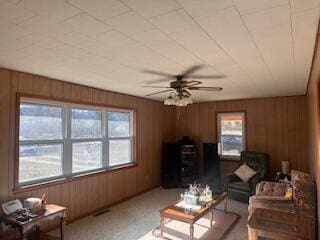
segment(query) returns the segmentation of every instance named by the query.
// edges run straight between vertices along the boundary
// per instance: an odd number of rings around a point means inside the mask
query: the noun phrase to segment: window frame
[[[132,114],[130,114],[130,118],[129,133],[129,137],[109,137],[108,133],[109,135],[108,125],[104,126],[106,127],[106,132],[105,130],[106,135],[106,139],[108,147],[107,149],[108,151],[108,161],[107,163],[110,168],[117,166],[126,165],[127,163],[110,166],[110,151],[109,153],[110,145],[110,141],[113,140],[117,141],[118,140],[130,140],[130,147],[132,150],[133,146],[132,136],[133,134],[133,119]],[[109,112],[125,113],[129,113],[127,111],[115,110],[115,109],[107,112],[106,117],[107,119],[108,117]],[[130,156],[131,160],[133,158],[132,151],[130,151]],[[105,122],[108,123],[108,121]]]
[[[136,110],[132,108],[121,107],[83,101],[68,100],[52,97],[46,97],[28,94],[17,93],[16,104],[15,138],[14,185],[14,191],[18,192],[24,189],[36,188],[38,186],[57,184],[59,183],[76,180],[80,177],[90,176],[94,174],[100,174],[111,171],[134,167],[138,166],[137,159],[137,149],[136,145],[137,139],[136,121],[137,122]],[[46,142],[51,143],[59,142],[62,146],[62,175],[32,180],[31,181],[19,182],[19,172],[20,156],[19,152],[20,144],[24,145],[28,143],[21,143],[19,138],[20,132],[20,103],[31,103],[52,106],[62,107],[62,140],[27,140],[24,142],[36,142],[36,144],[42,144]],[[107,135],[108,127],[108,122],[107,115],[109,111],[114,112],[121,112],[130,113],[130,132],[131,146],[130,150],[131,154],[131,162],[129,163],[109,166],[109,147]],[[73,108],[80,109],[97,110],[101,111],[101,138],[72,138],[71,134],[72,110]],[[73,173],[72,170],[72,147],[73,143],[84,142],[93,142],[99,140],[102,144],[101,158],[102,156],[102,167]],[[71,160],[65,160],[69,158]]]
[[[221,134],[220,117],[218,116],[225,115],[233,115],[237,114],[242,115],[242,142],[243,140],[242,147],[242,151],[245,151],[247,148],[247,129],[246,125],[247,125],[246,115],[246,111],[242,110],[238,111],[235,111],[219,112],[216,113],[216,121],[217,137],[218,149],[218,153],[219,157],[223,160],[234,160],[239,161],[240,159],[240,155],[238,156],[232,155],[228,155],[222,154],[221,143]]]
[[[68,172],[73,176],[75,176],[81,174],[89,173],[93,171],[101,170],[107,167],[106,164],[105,166],[106,160],[104,159],[105,143],[105,129],[104,124],[106,119],[105,118],[106,108],[91,107],[77,104],[71,104],[67,109],[69,115],[68,122],[69,125],[67,139],[70,141],[69,146],[67,143],[68,150],[70,153],[67,152],[71,158],[70,162],[71,166],[68,166]],[[73,138],[72,135],[72,109],[80,109],[97,111],[101,111],[101,137],[99,138]],[[90,169],[82,171],[74,172],[72,167],[73,165],[73,144],[80,143],[89,143],[91,142],[101,142],[102,147],[101,152],[101,167],[99,168]]]

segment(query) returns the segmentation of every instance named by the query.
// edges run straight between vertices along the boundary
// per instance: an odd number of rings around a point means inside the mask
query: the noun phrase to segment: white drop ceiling
[[[222,92],[193,91],[192,95],[195,102],[234,99],[296,95],[305,94],[311,65],[319,17],[319,0],[89,0],[0,0],[0,66],[103,89],[144,97],[154,90],[140,87],[159,77],[141,72],[146,69],[178,74],[190,66],[201,64],[206,66],[196,74],[225,74],[227,78],[203,80],[203,86],[217,86],[225,88]],[[160,94],[149,98],[161,100],[169,94]],[[164,86],[169,85],[169,82],[154,85]]]

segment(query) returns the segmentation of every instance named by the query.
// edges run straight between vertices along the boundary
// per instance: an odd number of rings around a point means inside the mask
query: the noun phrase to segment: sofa
[[[254,195],[256,187],[256,184],[263,180],[266,176],[268,171],[268,155],[264,153],[259,152],[247,151],[242,151],[240,158],[240,165],[245,163],[257,173],[247,182],[243,182],[236,174],[232,173],[227,175],[225,181],[225,187],[228,192],[229,198],[240,201],[248,203],[250,196]]]
[[[316,186],[315,182],[309,174],[295,170],[291,170],[291,183],[289,184],[284,183],[268,182],[263,181],[256,185],[256,194],[250,197],[248,210],[249,212],[249,219],[252,214],[256,208],[272,209],[273,210],[289,212],[303,215],[309,217],[311,220],[312,226],[310,226],[313,233],[315,233],[316,219]]]

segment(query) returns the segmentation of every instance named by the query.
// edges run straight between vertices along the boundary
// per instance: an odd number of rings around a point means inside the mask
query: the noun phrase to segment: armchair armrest
[[[239,178],[236,174],[232,173],[228,173],[230,174],[226,174],[224,181],[224,189],[227,190],[228,184],[232,182],[239,181],[241,180]]]
[[[250,179],[250,182],[252,186],[252,195],[255,195],[256,190],[256,186],[259,182],[263,181],[262,180],[258,174],[257,174]]]

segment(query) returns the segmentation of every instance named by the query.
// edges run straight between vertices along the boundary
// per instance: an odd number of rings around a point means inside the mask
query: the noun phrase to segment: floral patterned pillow
[[[303,214],[306,214],[311,216],[315,216],[316,200],[316,186],[314,182],[310,181],[304,181],[296,180],[294,181],[293,190],[293,201],[295,206],[297,210]]]
[[[295,180],[308,181],[312,181],[312,176],[311,178],[310,174],[300,171],[296,170],[291,170],[291,175],[292,183],[293,185]]]

